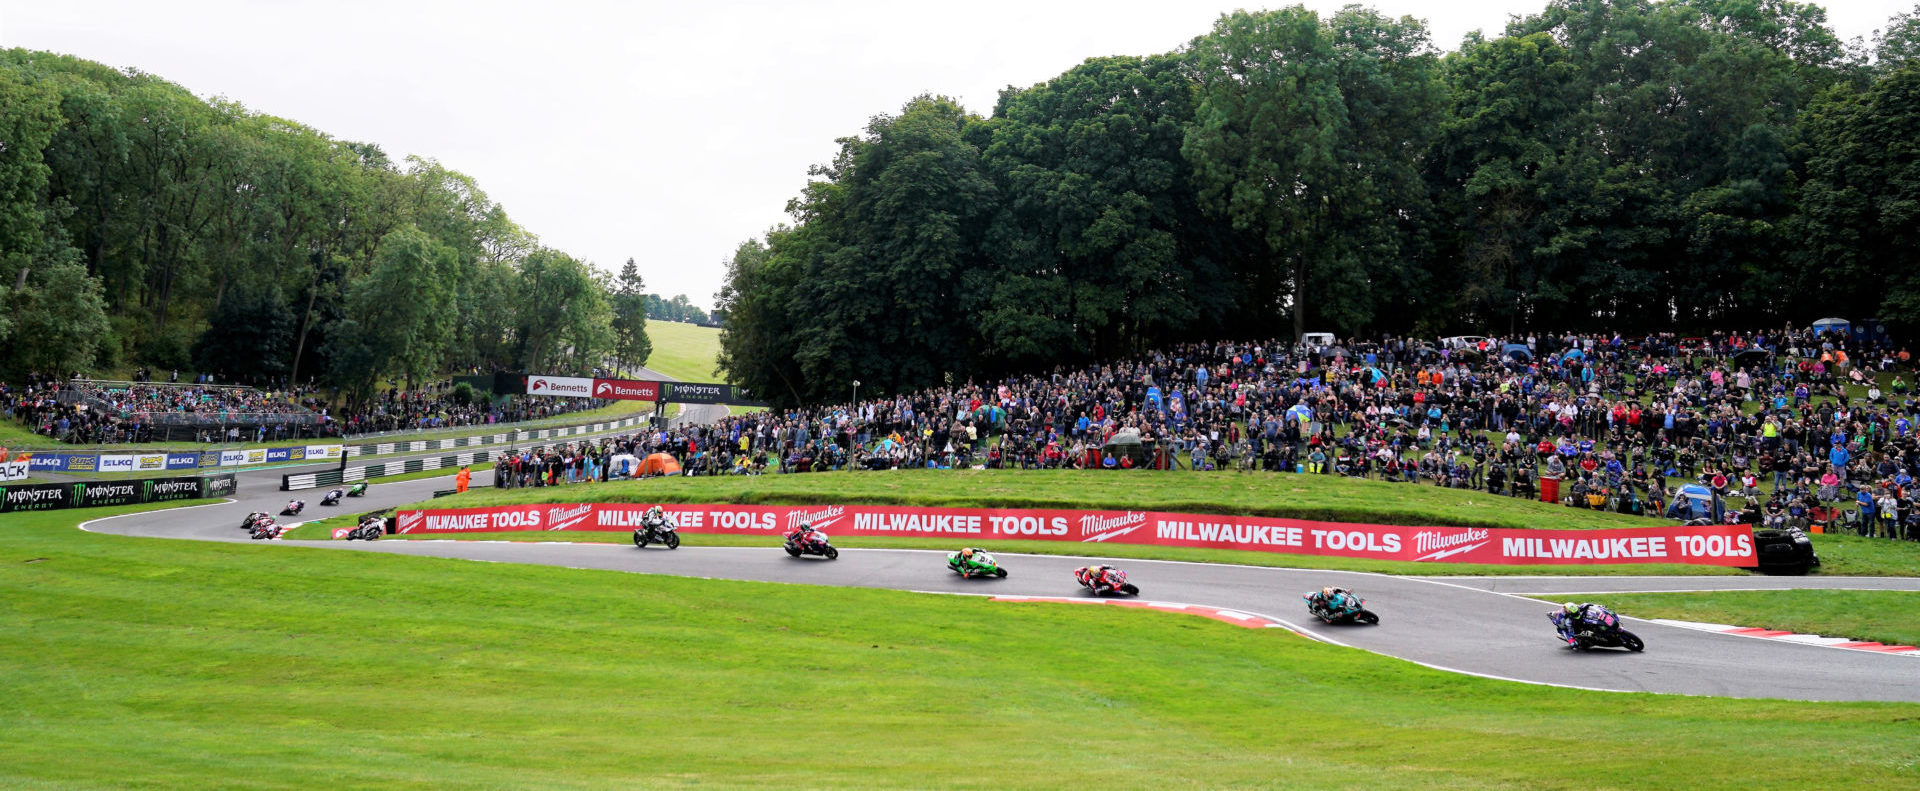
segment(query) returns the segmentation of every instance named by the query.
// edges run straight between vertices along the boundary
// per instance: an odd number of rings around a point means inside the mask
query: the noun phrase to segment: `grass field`
[[[1659,618],[1772,629],[1893,644],[1920,645],[1920,592],[1843,590],[1805,591],[1737,591],[1702,593],[1634,594],[1591,594],[1591,598],[1627,615],[1644,618]]]
[[[470,563],[250,544],[214,545],[75,532],[75,514],[9,515],[0,548],[0,684],[8,692],[0,742],[0,787],[19,788],[867,788],[1404,788],[1479,789],[1911,787],[1920,782],[1920,705],[1818,704],[1583,692],[1456,676],[1271,630],[1250,630],[1186,616],[1104,608],[998,604],[976,598],[685,579],[534,566]]]
[[[650,320],[646,326],[648,336],[654,346],[645,367],[679,380],[691,382],[722,382],[714,367],[719,351],[720,330],[688,323]]]

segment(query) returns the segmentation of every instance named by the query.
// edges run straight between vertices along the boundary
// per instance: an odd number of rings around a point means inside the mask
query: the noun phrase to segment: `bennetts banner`
[[[1333,523],[1274,518],[1153,512],[1044,509],[976,509],[838,505],[826,506],[693,505],[661,503],[681,533],[759,534],[777,538],[803,521],[834,534],[952,538],[959,544],[997,539],[1049,540],[1214,548],[1403,561],[1515,565],[1556,564],[1668,563],[1749,567],[1759,565],[1751,528],[1745,525],[1675,526],[1596,530],[1548,530],[1463,527],[1422,527]],[[430,533],[567,530],[632,530],[651,504],[571,504],[401,511],[396,518],[397,533]]]

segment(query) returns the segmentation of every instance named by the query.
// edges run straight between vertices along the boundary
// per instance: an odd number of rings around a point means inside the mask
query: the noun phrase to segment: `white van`
[[[1478,348],[1478,344],[1490,340],[1485,336],[1468,335],[1447,337],[1439,339],[1440,348],[1455,350],[1470,350]]]
[[[1301,335],[1301,343],[1308,351],[1316,351],[1335,344],[1336,340],[1334,334],[1325,332],[1308,332]]]

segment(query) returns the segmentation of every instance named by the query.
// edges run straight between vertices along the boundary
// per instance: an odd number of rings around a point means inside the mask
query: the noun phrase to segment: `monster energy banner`
[[[753,399],[745,389],[725,384],[711,383],[661,382],[662,402],[694,404],[732,404],[754,406],[764,406],[764,404]]]
[[[134,504],[141,502],[145,481],[119,481],[102,483],[82,483],[72,484],[73,493],[70,507],[90,507]]]
[[[145,493],[144,502],[161,502],[179,500],[200,499],[207,487],[206,480],[198,477],[185,477],[168,479],[151,479],[142,481]]]
[[[138,479],[91,483],[67,483],[0,486],[0,513],[177,501],[219,496],[234,493],[236,486],[234,475],[228,474],[219,476]]]
[[[0,487],[0,511],[5,513],[59,509],[67,507],[71,487],[67,484],[31,484]]]

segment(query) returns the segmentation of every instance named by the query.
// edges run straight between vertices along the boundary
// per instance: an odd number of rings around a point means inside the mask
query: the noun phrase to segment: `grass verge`
[[[1005,605],[978,599],[847,588],[827,589],[301,549],[284,545],[206,544],[75,532],[73,513],[11,515],[0,548],[0,683],[8,692],[7,740],[0,740],[0,786],[74,789],[256,787],[476,788],[1059,788],[1070,784],[1159,788],[1292,788],[1587,789],[1602,775],[1639,787],[1729,789],[1826,787],[1838,776],[1862,787],[1906,787],[1920,781],[1919,705],[1819,704],[1584,692],[1458,676],[1268,630],[1248,630],[1191,617],[1116,609]],[[1361,737],[1365,749],[1327,749],[1329,732]],[[1770,760],[1752,761],[1752,745],[1765,743]]]
[[[719,342],[720,330],[687,323],[656,320],[648,320],[646,328],[647,334],[653,345],[653,350],[645,364],[647,368],[682,381],[693,382],[721,382],[715,367],[720,348]]]
[[[1624,614],[1645,618],[1660,618],[1771,629],[1892,644],[1920,645],[1920,592],[1864,590],[1799,590],[1791,591],[1736,591],[1701,593],[1621,594],[1592,594],[1594,599]]]

